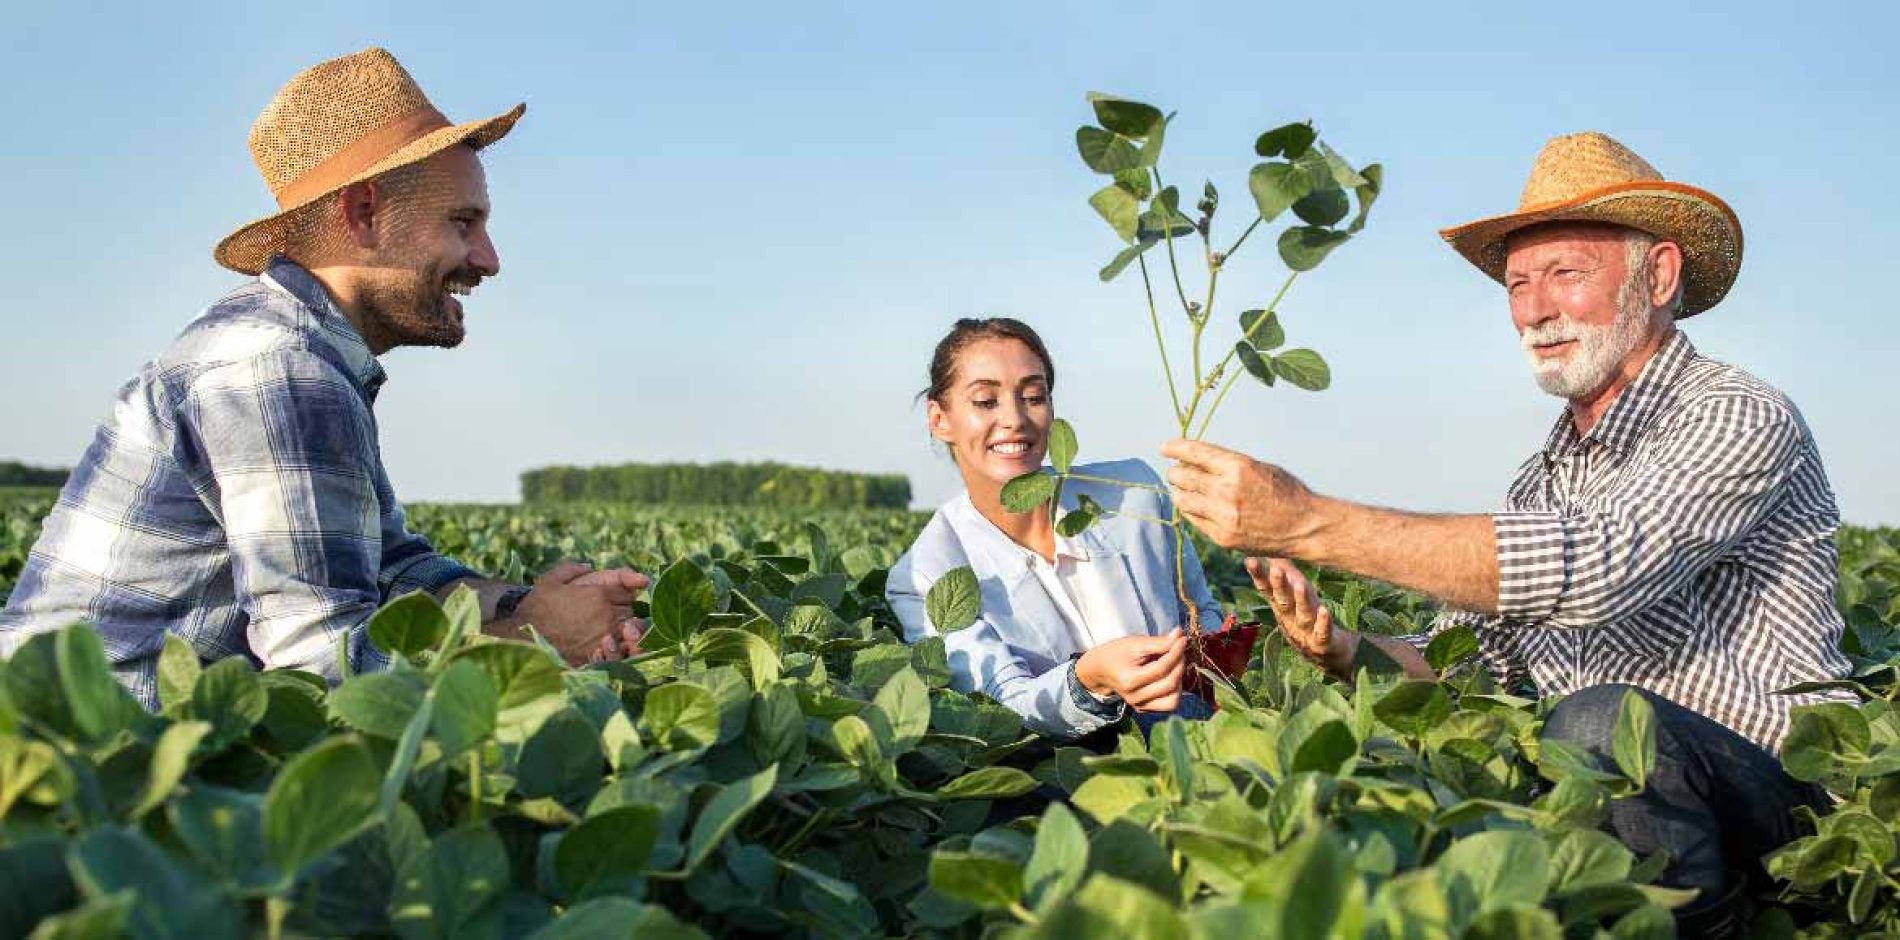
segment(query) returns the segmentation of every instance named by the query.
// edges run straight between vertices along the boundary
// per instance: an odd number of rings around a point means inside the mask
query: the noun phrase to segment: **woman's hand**
[[[1187,637],[1178,628],[1164,635],[1123,637],[1104,643],[1085,652],[1076,662],[1077,680],[1098,697],[1116,693],[1130,707],[1143,712],[1170,712],[1177,708],[1184,671]]]
[[[1355,645],[1351,631],[1335,630],[1330,610],[1323,604],[1316,589],[1292,562],[1279,558],[1248,557],[1245,566],[1255,586],[1269,602],[1279,629],[1293,647],[1308,659],[1330,672],[1343,673],[1350,664]]]

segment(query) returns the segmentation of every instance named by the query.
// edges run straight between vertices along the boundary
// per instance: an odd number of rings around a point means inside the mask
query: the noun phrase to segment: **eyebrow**
[[[972,380],[965,385],[965,389],[973,389],[979,387],[1001,387],[1004,383],[994,379],[981,378]],[[1028,385],[1032,383],[1040,383],[1047,384],[1047,378],[1039,373],[1025,377],[1018,386]]]
[[[450,211],[452,215],[470,215],[477,219],[486,219],[489,214],[489,210],[486,206],[467,204],[456,208]]]
[[[1525,276],[1533,272],[1547,272],[1554,268],[1565,265],[1576,267],[1586,266],[1593,267],[1602,267],[1603,259],[1586,255],[1579,259],[1568,255],[1560,255],[1535,268],[1506,268],[1504,280],[1508,281],[1515,277]]]

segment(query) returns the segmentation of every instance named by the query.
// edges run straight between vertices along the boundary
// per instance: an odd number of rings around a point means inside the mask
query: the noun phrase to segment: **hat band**
[[[452,126],[445,116],[431,106],[426,105],[395,118],[359,138],[323,160],[275,193],[279,209],[289,210],[351,182],[364,171],[402,147],[433,131]]]

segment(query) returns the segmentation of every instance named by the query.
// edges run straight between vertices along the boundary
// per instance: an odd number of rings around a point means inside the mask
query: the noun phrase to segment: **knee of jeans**
[[[1563,698],[1545,719],[1542,734],[1543,738],[1563,740],[1591,751],[1608,751],[1611,746],[1616,723],[1625,695],[1631,693],[1646,695],[1644,691],[1625,684],[1611,683],[1584,688]]]

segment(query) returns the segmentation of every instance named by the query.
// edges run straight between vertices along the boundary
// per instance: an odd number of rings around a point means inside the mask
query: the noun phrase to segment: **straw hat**
[[[1737,276],[1743,253],[1743,230],[1733,210],[1714,194],[1689,185],[1667,181],[1646,161],[1606,134],[1588,132],[1551,138],[1537,158],[1516,212],[1441,230],[1441,236],[1469,261],[1501,284],[1504,278],[1506,237],[1512,232],[1539,223],[1562,221],[1604,222],[1638,229],[1679,245],[1683,255],[1683,306],[1679,317],[1687,317],[1713,307],[1725,296]]]
[[[474,122],[453,125],[430,103],[414,80],[386,49],[374,48],[321,63],[299,74],[278,91],[251,129],[248,143],[255,162],[277,202],[279,213],[246,225],[219,243],[213,255],[221,265],[246,274],[259,274],[271,254],[281,250],[294,213],[348,186],[425,159],[460,142],[481,149],[506,135],[526,109],[522,103],[502,115]]]

